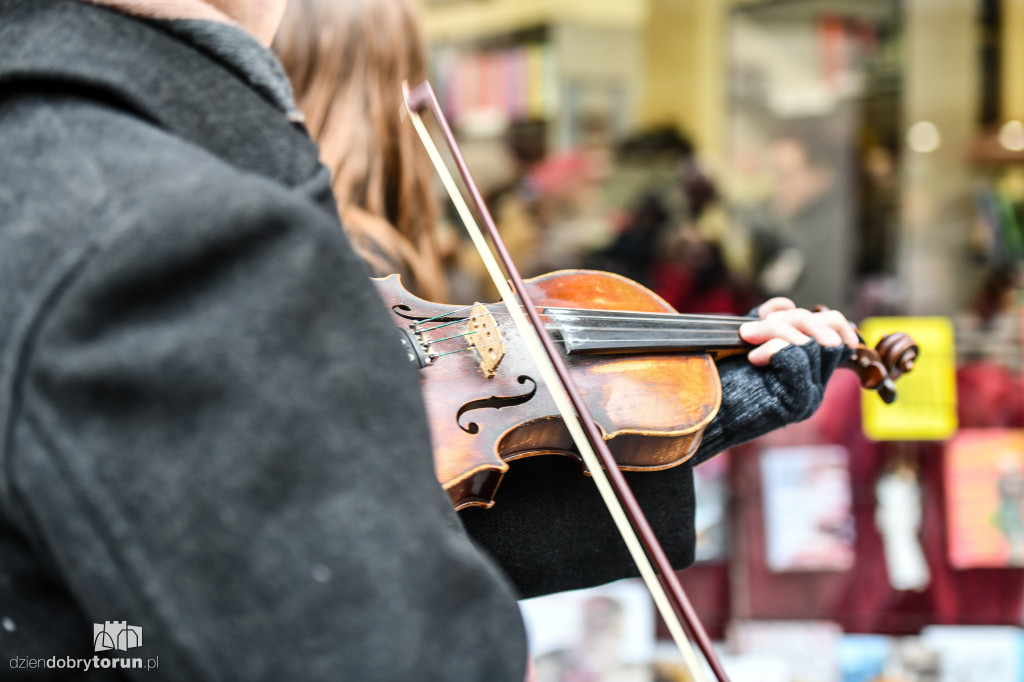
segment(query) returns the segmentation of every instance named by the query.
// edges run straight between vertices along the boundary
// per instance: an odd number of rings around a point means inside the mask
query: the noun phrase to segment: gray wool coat
[[[553,458],[517,463],[503,484],[496,509],[454,513],[434,474],[416,370],[405,362],[392,323],[340,228],[328,177],[303,126],[291,122],[288,87],[273,56],[236,28],[193,22],[152,22],[71,0],[0,0],[0,678],[35,680],[504,680],[522,681],[527,650],[516,598],[605,582],[635,573],[596,495],[575,462]],[[841,353],[810,344],[778,353],[769,371],[756,370],[742,360],[722,365],[723,406],[694,461],[669,471],[628,477],[674,562],[681,567],[693,561],[693,465],[730,445],[811,413]],[[95,653],[94,632],[110,620],[143,628],[141,648]],[[110,664],[135,658],[152,669],[115,670]]]

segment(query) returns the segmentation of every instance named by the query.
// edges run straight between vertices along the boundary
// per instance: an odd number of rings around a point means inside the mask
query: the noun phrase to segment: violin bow
[[[616,462],[554,343],[542,322],[536,307],[503,241],[463,158],[431,85],[425,81],[411,89],[404,81],[402,86],[407,112],[496,287],[557,406],[562,417],[659,611],[694,678],[701,682],[706,680],[703,669],[682,627],[684,621],[718,681],[728,682],[728,677],[673,568]],[[489,245],[431,136],[419,114],[424,109],[432,114],[472,201],[482,219],[493,248]]]

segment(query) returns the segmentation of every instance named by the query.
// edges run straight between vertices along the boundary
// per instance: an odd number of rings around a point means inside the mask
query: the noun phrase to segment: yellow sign
[[[859,327],[865,340],[872,348],[885,334],[903,331],[910,335],[919,345],[919,355],[911,372],[899,378],[896,383],[897,401],[888,406],[873,392],[864,391],[862,395],[863,428],[866,436],[874,440],[946,440],[957,431],[957,419],[954,332],[951,321],[943,317],[880,317],[866,319]]]

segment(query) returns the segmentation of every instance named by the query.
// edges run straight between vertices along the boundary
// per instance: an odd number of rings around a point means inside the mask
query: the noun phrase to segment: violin
[[[636,327],[637,318],[681,320],[661,299],[634,283],[598,273],[559,273],[525,282],[517,270],[477,187],[429,82],[411,87],[403,82],[404,114],[408,116],[503,301],[503,308],[478,304],[460,309],[402,297],[397,278],[380,283],[382,296],[392,302],[409,359],[423,371],[425,399],[441,462],[450,454],[463,464],[439,467],[439,476],[457,506],[492,505],[494,491],[511,459],[547,452],[573,454],[561,432],[569,435],[694,679],[702,682],[706,676],[684,628],[684,623],[717,681],[729,679],[672,566],[623,475],[610,443],[623,453],[629,467],[662,469],[689,458],[699,442],[698,431],[709,423],[720,403],[720,392],[708,393],[709,398],[683,399],[696,394],[678,389],[691,382],[721,389],[709,351],[724,353],[741,344],[738,319],[717,321],[731,330],[711,330],[713,341],[726,347],[709,349],[704,336],[697,349]],[[882,350],[853,358],[862,380],[882,387],[883,399],[895,398],[890,381],[912,367],[917,351],[911,340],[895,337]],[[647,427],[674,411],[699,415],[694,423],[661,432],[663,438],[691,438],[683,459],[643,458],[638,443],[658,431]],[[487,231],[482,230],[421,117],[421,112],[432,116],[469,197]],[[464,381],[472,395],[468,401],[450,385],[427,380],[427,371],[444,366],[453,378]],[[695,372],[674,384],[654,358],[694,364]],[[504,420],[512,409],[544,405],[549,397],[554,410],[537,410],[529,420]],[[662,404],[643,398],[652,386],[678,402]],[[445,438],[468,443],[458,431],[475,438],[476,449],[460,450]],[[493,453],[481,461],[463,453],[481,452],[480,443],[493,443]],[[449,337],[466,339],[466,348],[440,350]],[[635,341],[650,334],[654,345],[625,345],[623,336]],[[432,335],[460,324],[466,328],[438,338]],[[440,363],[461,353],[472,354],[468,360]],[[652,409],[653,414],[639,413],[635,400]],[[608,341],[605,332],[616,325],[615,341]],[[519,330],[506,344],[506,330]],[[587,398],[578,384],[587,381]],[[615,381],[600,381],[603,375],[614,376]],[[448,411],[439,407],[447,395]],[[498,323],[508,314],[511,324]],[[666,418],[678,427],[679,418]]]
[[[526,288],[540,313],[620,469],[631,471],[654,471],[677,466],[692,457],[700,445],[703,430],[715,416],[721,403],[721,388],[715,360],[752,348],[739,335],[739,326],[755,317],[678,314],[654,292],[631,280],[608,272],[565,270],[524,281]],[[397,274],[373,281],[392,312],[410,362],[418,367],[433,441],[436,474],[456,508],[493,506],[496,490],[512,460],[553,453],[582,460],[552,398],[502,304],[455,306],[419,300],[403,288]],[[887,403],[895,399],[894,380],[912,368],[919,349],[909,336],[899,333],[886,336],[873,349],[861,343],[844,366],[857,372],[863,387],[877,391]]]

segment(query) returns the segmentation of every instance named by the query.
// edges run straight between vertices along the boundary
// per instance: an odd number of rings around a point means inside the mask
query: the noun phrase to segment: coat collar
[[[239,28],[197,20],[151,21],[76,0],[0,0],[0,93],[25,90],[73,93],[130,111],[219,156],[237,166],[269,176],[287,184],[299,183],[316,171],[317,149],[302,127],[289,120],[290,89],[275,92],[270,83],[286,82],[275,57]]]

